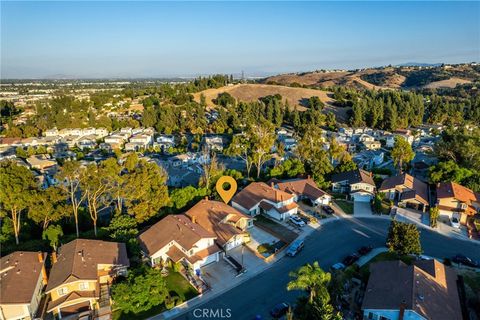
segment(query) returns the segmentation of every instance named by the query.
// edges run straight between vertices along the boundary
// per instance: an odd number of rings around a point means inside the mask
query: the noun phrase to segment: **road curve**
[[[360,246],[367,245],[377,247],[384,246],[390,220],[370,218],[342,219],[325,225],[320,229],[312,233],[305,241],[305,249],[295,258],[284,257],[270,268],[227,292],[203,304],[202,304],[175,319],[247,319],[254,319],[256,315],[261,315],[263,319],[269,319],[268,311],[276,304],[284,301],[293,303],[300,293],[296,291],[287,291],[286,286],[289,280],[289,272],[296,269],[306,263],[317,261],[325,271],[333,264],[340,261],[347,255],[357,250]],[[427,229],[420,229],[422,248],[425,255],[439,258],[450,257],[458,253],[462,253],[480,261],[480,246],[476,243],[448,237]],[[200,310],[195,309],[207,309],[206,313]]]

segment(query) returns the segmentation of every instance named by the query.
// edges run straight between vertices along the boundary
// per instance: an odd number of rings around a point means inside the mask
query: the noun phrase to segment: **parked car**
[[[359,255],[365,255],[371,252],[373,248],[370,244],[369,246],[362,246],[362,247],[357,250],[359,251],[357,251]]]
[[[335,264],[331,266],[331,270],[334,271],[341,270],[345,269],[346,266],[342,263],[335,263]]]
[[[325,205],[322,207],[323,209],[326,213],[331,215],[334,214],[334,211],[332,207],[328,205]]]
[[[270,311],[270,315],[275,318],[279,318],[285,315],[287,312],[289,308],[289,304],[288,304],[284,302],[278,304]]]
[[[310,220],[307,216],[299,215],[300,219],[305,222],[306,225],[307,223],[307,226],[310,222]]]
[[[355,253],[352,254],[344,258],[343,263],[345,266],[349,266],[355,263],[359,259],[359,255]]]
[[[455,228],[460,228],[460,222],[458,217],[454,216],[453,216],[450,222],[451,222],[451,226]]]
[[[458,254],[452,258],[451,261],[455,263],[462,264],[466,266],[477,268],[480,267],[479,263],[466,256],[459,254]]]
[[[292,215],[289,220],[290,222],[299,227],[301,227],[305,226],[305,222],[298,216],[296,215]]]
[[[303,249],[304,245],[304,241],[302,240],[294,240],[296,241],[292,242],[288,249],[287,248],[286,255],[289,256],[293,257],[297,254]]]

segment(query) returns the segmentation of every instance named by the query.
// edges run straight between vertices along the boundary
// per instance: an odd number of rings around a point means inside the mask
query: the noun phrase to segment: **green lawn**
[[[354,208],[353,202],[344,200],[336,199],[334,202],[347,214],[353,214],[353,206]]]
[[[186,301],[198,295],[198,293],[195,288],[191,286],[189,282],[180,274],[171,270],[170,271],[169,275],[165,278],[167,287],[169,292],[171,296],[178,296],[182,301]],[[114,311],[112,315],[113,320],[141,320],[149,318],[162,312],[167,309],[163,303],[146,311],[135,314],[129,313],[123,313],[119,310]]]

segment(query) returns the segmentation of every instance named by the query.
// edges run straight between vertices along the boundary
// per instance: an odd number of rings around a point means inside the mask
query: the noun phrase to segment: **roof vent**
[[[424,300],[424,296],[420,294],[419,293],[418,297],[422,302]]]

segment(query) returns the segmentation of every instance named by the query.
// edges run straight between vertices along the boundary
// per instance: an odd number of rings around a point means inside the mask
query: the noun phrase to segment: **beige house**
[[[39,252],[31,252],[17,251],[1,258],[0,263],[0,320],[28,319],[34,319],[42,296],[42,289],[47,283],[47,276],[45,268],[45,260],[46,254]]]
[[[383,181],[381,186],[378,191],[385,193],[386,199],[396,201],[400,207],[407,207],[425,212],[429,205],[429,192],[428,185],[424,182],[406,173],[404,174],[388,178]]]
[[[222,202],[210,200],[207,198],[202,200],[185,213],[191,220],[193,222],[199,225],[208,231],[216,235],[216,243],[226,251],[232,249],[241,245],[249,240],[249,234],[246,230],[253,226],[253,219],[234,208]]]
[[[182,214],[180,215],[170,215],[164,218],[139,235],[138,239],[144,256],[149,262],[150,266],[162,265],[171,261],[174,263],[179,263],[187,269],[191,271],[195,271],[208,264],[219,261],[219,255],[221,248],[215,243],[217,236],[212,232],[193,222],[190,218]]]
[[[248,215],[253,216],[262,213],[277,220],[283,221],[288,219],[292,215],[296,214],[298,210],[298,206],[295,202],[295,195],[279,190],[262,182],[253,182],[234,196],[231,203],[233,207]]]
[[[437,185],[437,206],[439,209],[440,216],[447,217],[451,219],[453,215],[457,215],[460,219],[460,223],[466,224],[468,217],[480,212],[480,194],[475,192],[470,189],[453,182],[449,182],[447,183],[441,183]]]
[[[332,175],[332,191],[338,193],[349,194],[352,200],[362,202],[368,202],[373,199],[376,189],[376,187],[373,178],[372,173],[361,169],[357,169],[349,171],[336,174]]]
[[[103,311],[110,312],[110,302],[108,286],[117,275],[126,275],[126,270],[129,265],[125,244],[98,240],[77,239],[60,247],[58,256],[53,253],[52,260],[53,264],[50,274],[50,279],[45,292],[50,295],[51,300],[48,305],[47,312],[51,312],[59,318],[75,314],[84,315],[91,315],[93,311]]]

